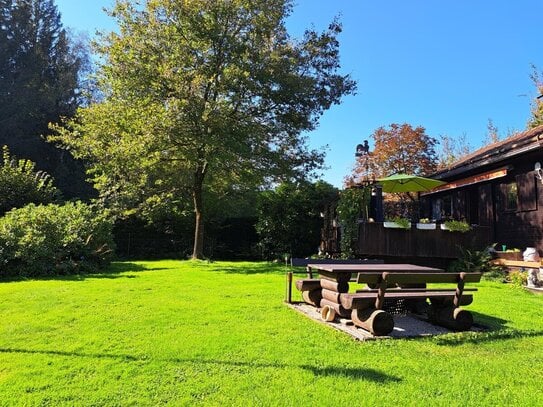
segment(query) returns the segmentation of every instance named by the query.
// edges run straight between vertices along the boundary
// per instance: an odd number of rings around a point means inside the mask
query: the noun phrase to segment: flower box
[[[519,251],[520,252],[512,251],[496,251],[495,254],[497,258],[507,260],[518,261],[522,261],[523,259],[523,254]]]
[[[395,222],[386,221],[382,223],[385,228],[391,228],[404,229],[408,229],[411,227],[411,223],[409,223],[409,227],[405,227],[400,224]]]
[[[424,230],[435,230],[436,228],[436,223],[417,223],[416,226],[417,229]]]

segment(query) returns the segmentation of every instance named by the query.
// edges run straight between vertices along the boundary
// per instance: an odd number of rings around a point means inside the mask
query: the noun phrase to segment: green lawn
[[[158,262],[116,263],[107,273],[94,276],[11,282],[0,282],[0,405],[120,405],[280,405],[426,405],[540,405],[543,375],[543,298],[503,284],[482,282],[471,306],[476,321],[494,327],[492,332],[452,334],[424,339],[357,342],[342,333],[306,318],[283,304],[285,289],[284,267],[255,263],[203,263],[162,261]]]

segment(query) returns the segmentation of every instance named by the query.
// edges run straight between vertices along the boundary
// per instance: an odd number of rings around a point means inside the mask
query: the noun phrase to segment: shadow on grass
[[[350,368],[333,366],[323,367],[318,367],[306,365],[300,365],[301,368],[311,371],[315,376],[342,377],[353,379],[357,379],[366,381],[370,381],[378,383],[399,382],[402,380],[397,377],[385,374],[374,369],[364,368]]]
[[[456,346],[466,344],[479,344],[492,342],[501,340],[518,339],[543,336],[543,330],[520,330],[511,328],[507,326],[510,321],[471,311],[477,323],[473,325],[483,329],[480,331],[474,331],[453,333],[448,335],[440,336],[435,337],[434,342],[439,345],[450,346]]]
[[[529,330],[525,331],[512,329],[502,329],[504,330],[499,330],[483,332],[466,332],[439,337],[435,338],[435,343],[439,345],[450,346],[454,346],[466,344],[480,344],[488,342],[493,342],[501,340],[518,339],[534,337],[543,337],[543,331],[535,331]]]
[[[295,365],[276,363],[246,362],[238,361],[210,360],[191,358],[171,358],[167,359],[158,359],[159,361],[173,363],[189,363],[213,365],[222,365],[239,367],[258,368],[300,368],[312,372],[315,376],[334,377],[338,378],[343,377],[365,381],[370,381],[378,383],[397,382],[401,382],[400,378],[369,368],[351,368],[336,366],[319,367],[308,365]],[[39,350],[12,348],[0,348],[0,353],[36,354],[69,357],[96,358],[101,359],[112,359],[120,361],[137,362],[144,362],[151,359],[145,355],[137,357],[131,355],[119,354],[100,354],[46,350]]]
[[[90,278],[97,279],[135,278],[137,277],[133,275],[125,275],[122,273],[133,272],[137,272],[153,270],[160,270],[156,268],[149,269],[140,264],[125,262],[113,262],[104,269],[94,273],[87,273],[64,275],[55,275],[31,277],[14,277],[10,278],[8,277],[0,279],[0,283],[3,282],[38,281],[48,281],[52,280],[69,281],[83,281]]]
[[[242,274],[247,275],[260,274],[281,273],[285,273],[290,270],[283,265],[274,264],[268,263],[256,263],[249,265],[241,265],[241,263],[239,267],[234,266],[218,267],[216,271],[231,274]]]

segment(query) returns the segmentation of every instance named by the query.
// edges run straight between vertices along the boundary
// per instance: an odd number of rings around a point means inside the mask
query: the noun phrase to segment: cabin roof
[[[505,139],[481,148],[455,162],[443,169],[434,173],[431,178],[442,179],[454,178],[459,175],[487,166],[498,163],[527,152],[542,148],[543,144],[543,125],[531,129],[520,133],[517,133]]]

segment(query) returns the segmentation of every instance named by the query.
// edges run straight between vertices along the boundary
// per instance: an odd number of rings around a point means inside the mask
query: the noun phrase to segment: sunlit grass
[[[478,322],[493,328],[489,332],[452,334],[426,339],[376,341],[361,343],[295,312],[284,305],[285,282],[284,267],[258,263],[161,262],[115,263],[107,273],[94,276],[0,283],[0,405],[179,405],[393,405],[401,403],[411,405],[539,405],[541,384],[540,356],[543,348],[543,298],[498,283],[482,282],[470,308]]]

